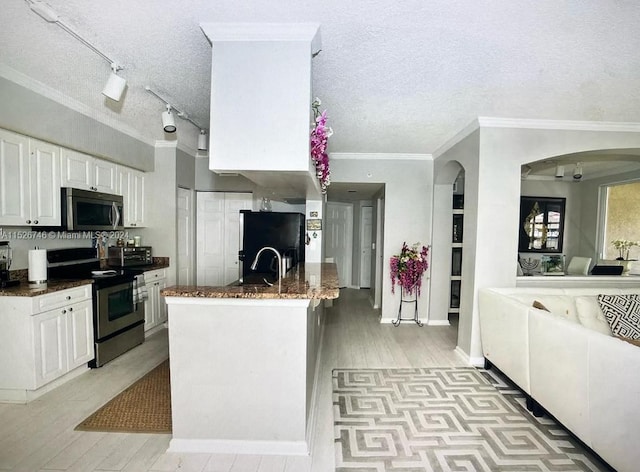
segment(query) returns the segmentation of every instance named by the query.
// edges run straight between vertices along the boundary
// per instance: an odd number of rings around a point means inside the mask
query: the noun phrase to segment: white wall
[[[56,144],[144,171],[153,170],[154,145],[145,140],[132,130],[121,131],[123,127],[115,121],[106,119],[87,107],[47,87],[0,64],[0,127]]]
[[[145,196],[146,200],[146,228],[142,230],[143,244],[153,246],[153,252],[154,256],[170,257],[170,263],[167,284],[174,285],[176,278],[177,243],[177,159],[175,143],[157,142],[155,157],[155,171],[146,174]]]
[[[211,144],[209,165],[211,169],[229,171],[284,170],[309,172],[313,165],[309,158],[309,105],[311,101],[311,64],[312,42],[317,43],[314,47],[319,47],[319,25],[303,24],[276,25],[270,24],[250,25],[202,23],[201,28],[212,44],[211,117],[210,122]]]
[[[395,319],[400,301],[400,290],[396,290],[395,295],[391,293],[390,271],[388,262],[391,256],[400,252],[403,242],[410,244],[418,242],[424,245],[430,245],[431,233],[433,178],[433,162],[430,155],[359,154],[343,153],[335,153],[330,155],[332,170],[332,182],[358,183],[363,182],[385,184],[384,239],[383,259],[382,318],[386,320]],[[428,270],[423,281],[423,291],[418,304],[419,316],[427,319],[429,290]]]
[[[515,287],[516,276],[518,228],[521,174],[520,169],[522,164],[566,154],[592,150],[640,148],[640,126],[632,124],[623,124],[526,120],[508,120],[480,118],[478,126],[466,129],[466,135],[437,153],[437,161],[459,160],[465,168],[465,227],[463,259],[463,276],[458,347],[471,363],[480,363],[482,358],[477,307],[477,290],[483,287]],[[462,144],[477,133],[478,139],[478,151],[475,157],[459,151]]]

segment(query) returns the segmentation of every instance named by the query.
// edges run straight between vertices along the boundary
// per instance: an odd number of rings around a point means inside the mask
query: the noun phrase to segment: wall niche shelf
[[[449,315],[459,313],[460,305],[462,274],[462,260],[463,242],[464,220],[464,194],[454,193],[452,201],[452,228],[451,251],[451,272],[450,276]]]

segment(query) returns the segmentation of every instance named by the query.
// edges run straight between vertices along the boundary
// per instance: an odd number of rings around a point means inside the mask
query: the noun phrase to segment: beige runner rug
[[[155,368],[107,403],[77,426],[75,430],[88,431],[117,432],[148,433],[172,433],[169,365],[168,360]]]

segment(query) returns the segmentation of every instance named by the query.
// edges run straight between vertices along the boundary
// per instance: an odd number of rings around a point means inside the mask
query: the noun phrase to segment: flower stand
[[[392,323],[395,327],[398,327],[402,321],[412,321],[416,323],[419,327],[423,327],[423,323],[419,320],[418,315],[417,296],[417,290],[408,290],[403,287],[402,289],[399,309],[397,317]],[[402,318],[402,311],[403,303],[414,303],[414,314],[413,318]]]

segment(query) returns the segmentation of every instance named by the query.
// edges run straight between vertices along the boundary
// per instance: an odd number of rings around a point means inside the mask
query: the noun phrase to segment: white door
[[[196,202],[197,252],[197,285],[223,286],[224,276],[224,247],[225,225],[225,194],[220,192],[197,192]]]
[[[240,210],[250,210],[252,207],[252,194],[246,193],[227,193],[225,196],[225,228],[224,257],[224,285],[231,283],[240,278],[238,253],[239,253],[241,241],[240,241],[239,218]]]
[[[32,225],[40,225],[59,226],[61,222],[60,187],[60,148],[45,142],[29,139],[30,161],[30,212]]]
[[[377,201],[376,210],[376,245],[373,256],[375,275],[375,281],[374,308],[380,308],[382,301],[383,264],[384,232],[384,211],[385,202],[383,198],[379,198]]]
[[[361,208],[360,223],[360,284],[359,282],[360,288],[370,288],[371,282],[371,261],[373,221],[373,208],[369,206]]]
[[[329,258],[333,258],[337,266],[338,271],[339,287],[346,287],[351,285],[352,268],[353,232],[353,205],[334,202],[328,202],[326,224],[327,228],[325,232],[327,239],[325,247],[325,257]]]
[[[194,193],[191,189],[178,188],[177,201],[177,243],[178,247],[177,252],[177,283],[180,285],[190,285],[194,284],[195,255],[194,222],[194,211],[193,207]]]

